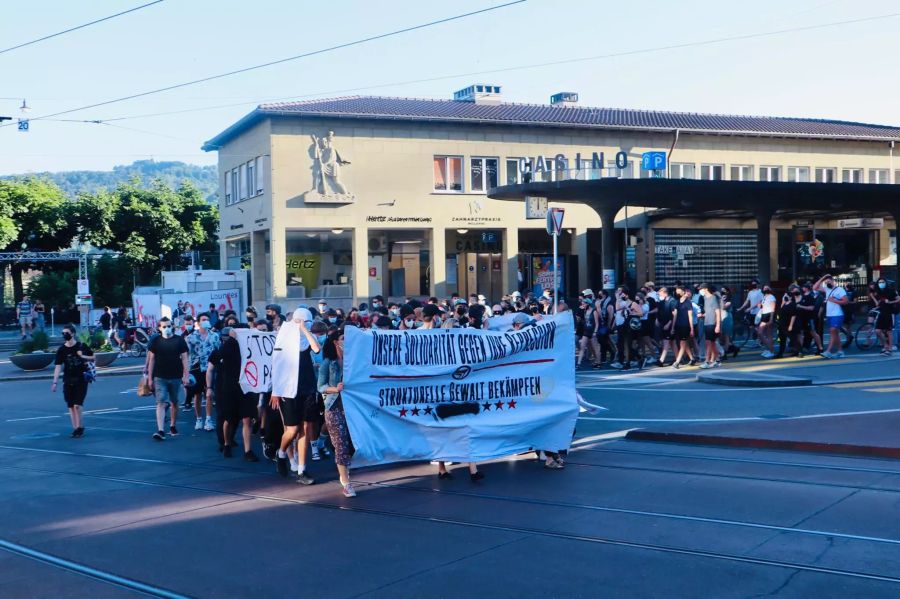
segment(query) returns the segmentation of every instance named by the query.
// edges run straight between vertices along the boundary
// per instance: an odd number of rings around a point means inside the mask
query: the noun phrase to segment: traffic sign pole
[[[558,311],[558,305],[559,303],[557,295],[558,285],[558,232],[554,229],[553,238],[553,314],[556,315]]]

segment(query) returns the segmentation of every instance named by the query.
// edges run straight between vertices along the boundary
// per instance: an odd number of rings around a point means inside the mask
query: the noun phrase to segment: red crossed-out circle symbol
[[[258,383],[258,369],[254,361],[248,361],[244,369],[244,374],[247,380],[252,387],[256,387]]]

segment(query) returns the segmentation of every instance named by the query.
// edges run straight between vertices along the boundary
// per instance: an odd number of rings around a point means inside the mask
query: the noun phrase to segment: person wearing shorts
[[[674,336],[678,351],[673,364],[673,368],[677,369],[681,367],[681,362],[684,354],[687,353],[690,360],[691,365],[695,364],[695,359],[691,347],[694,336],[693,321],[693,307],[690,292],[686,287],[677,287],[675,292],[678,300],[673,309],[672,318],[674,325]]]
[[[165,439],[164,427],[166,409],[169,408],[170,424],[169,435],[173,436],[177,435],[176,422],[179,403],[189,382],[189,349],[183,337],[174,334],[174,325],[168,317],[163,317],[159,321],[158,327],[160,334],[151,341],[148,350],[147,374],[150,387],[155,395],[157,404],[156,409],[157,431],[152,437],[160,442]]]
[[[309,439],[313,439],[314,427],[319,418],[319,407],[317,397],[317,379],[311,355],[320,351],[320,345],[309,329],[312,324],[312,316],[308,309],[298,308],[294,313],[291,321],[283,323],[275,344],[275,352],[291,352],[273,357],[273,387],[270,406],[279,411],[284,429],[276,460],[277,470],[281,476],[287,477],[290,470],[288,451],[297,439],[297,482],[306,485],[314,484],[314,480],[305,473]],[[285,367],[298,368],[297,373],[283,373],[278,370]],[[297,352],[298,360],[294,360],[293,352]]]
[[[704,301],[705,353],[705,361],[700,367],[705,369],[718,367],[721,365],[718,348],[716,341],[721,332],[722,318],[722,312],[719,301],[715,288],[708,284],[703,284],[700,288],[700,292],[703,297]]]
[[[209,398],[215,391],[219,425],[218,429],[220,450],[225,458],[231,458],[238,423],[242,421],[242,432],[244,451],[244,459],[249,462],[258,462],[258,458],[252,450],[251,437],[251,422],[256,416],[256,393],[244,393],[240,387],[241,364],[240,350],[233,327],[224,327],[221,332],[222,344],[209,355],[205,376]]]
[[[840,329],[843,324],[844,318],[843,305],[848,304],[847,295],[841,286],[837,285],[830,274],[825,274],[814,286],[814,290],[824,293],[826,324],[829,330],[829,343],[827,349],[822,353],[823,357],[830,359],[845,357],[841,348]]]
[[[82,409],[87,394],[88,384],[85,378],[86,362],[95,360],[92,350],[86,345],[75,340],[75,326],[70,324],[63,327],[62,334],[64,341],[63,345],[57,350],[55,358],[55,366],[51,391],[55,393],[61,371],[63,376],[63,395],[68,408],[73,429],[71,436],[77,438],[83,436],[84,430],[82,418]]]
[[[892,356],[893,348],[893,339],[894,317],[897,308],[900,303],[900,297],[894,289],[888,286],[884,277],[877,280],[875,296],[877,300],[877,307],[879,311],[875,324],[876,333],[883,347],[881,355],[888,357]]]

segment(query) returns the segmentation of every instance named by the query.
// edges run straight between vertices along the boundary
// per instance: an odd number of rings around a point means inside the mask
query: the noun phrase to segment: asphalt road
[[[135,396],[131,377],[107,377],[92,386],[86,407],[84,439],[71,439],[63,398],[49,394],[49,380],[0,384],[0,594],[11,597],[156,595],[282,597],[313,594],[340,597],[586,597],[631,595],[657,597],[851,596],[897,597],[900,590],[900,462],[770,451],[736,450],[623,441],[622,431],[659,421],[749,418],[900,409],[896,381],[775,390],[709,386],[692,382],[692,373],[656,370],[623,377],[618,372],[578,375],[584,398],[609,410],[580,418],[576,444],[564,471],[548,471],[526,456],[482,465],[487,479],[475,485],[464,476],[439,483],[430,464],[416,464],[354,472],[360,495],[352,501],[341,497],[331,462],[314,463],[313,473],[321,483],[307,488],[278,478],[271,463],[251,464],[219,456],[212,434],[183,429],[177,438],[154,443],[152,402]]]

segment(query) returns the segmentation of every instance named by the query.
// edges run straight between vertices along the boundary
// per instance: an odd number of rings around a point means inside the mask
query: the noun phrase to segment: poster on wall
[[[317,254],[288,254],[286,259],[287,285],[303,285],[309,289],[316,287],[318,283],[321,266],[321,257]]]
[[[825,265],[825,258],[824,243],[818,239],[813,239],[812,241],[799,243],[797,250],[799,254],[800,261],[803,266],[815,266],[823,269]]]
[[[544,289],[553,289],[553,258],[549,255],[535,255],[532,260],[532,290],[535,295],[541,295]],[[558,280],[558,290],[566,290],[565,278],[564,256],[557,256]]]

